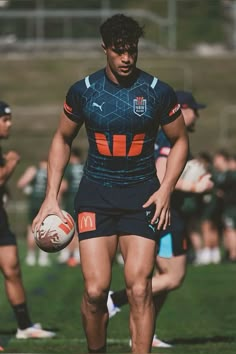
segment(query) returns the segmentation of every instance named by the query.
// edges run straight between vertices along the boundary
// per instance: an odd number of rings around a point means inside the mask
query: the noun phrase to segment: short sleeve
[[[79,92],[77,88],[76,90],[76,85],[74,84],[75,85],[71,86],[66,95],[66,98],[64,104],[64,112],[67,117],[73,121],[81,125],[84,121],[82,107],[82,100]]]
[[[180,104],[178,104],[177,98],[174,90],[168,85],[166,85],[166,86],[162,93],[161,102],[161,109],[160,116],[161,114],[160,124],[163,125],[169,124],[179,117],[181,113],[181,109]]]

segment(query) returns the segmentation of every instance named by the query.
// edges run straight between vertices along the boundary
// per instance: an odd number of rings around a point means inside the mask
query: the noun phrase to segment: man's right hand
[[[46,198],[43,203],[38,213],[34,219],[32,225],[32,232],[36,232],[40,227],[46,217],[53,214],[58,216],[64,223],[67,223],[67,221],[62,212],[59,205],[57,200],[55,199],[51,200],[53,199]]]

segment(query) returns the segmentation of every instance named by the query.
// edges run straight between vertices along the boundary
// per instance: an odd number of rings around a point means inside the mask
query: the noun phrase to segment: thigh
[[[124,271],[126,284],[129,286],[133,286],[131,285],[138,280],[146,280],[151,277],[154,265],[155,260],[156,248],[156,243],[154,240],[139,236],[135,235],[121,235],[119,239],[120,250],[123,256],[124,260]]]
[[[186,270],[186,255],[184,255],[174,256],[170,258],[166,258],[160,257],[157,254],[156,261],[156,266],[160,274],[167,274],[172,275],[177,279],[181,279],[184,277]]]
[[[106,236],[88,239],[80,241],[80,246],[81,266],[85,282],[85,287],[89,287],[93,286],[108,290],[110,285],[111,277],[111,273],[112,263],[116,253],[117,245],[117,236],[113,235],[114,236]]]

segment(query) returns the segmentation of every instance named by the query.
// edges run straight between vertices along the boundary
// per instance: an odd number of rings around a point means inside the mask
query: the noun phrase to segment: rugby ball
[[[202,177],[208,173],[203,163],[196,159],[192,159],[187,162],[183,171],[180,177],[180,179],[182,179],[191,182],[195,182],[199,181]]]
[[[36,243],[39,248],[46,252],[50,253],[57,252],[61,250],[67,246],[71,241],[74,235],[75,230],[75,226],[74,221],[71,215],[67,211],[61,210],[67,221],[65,224],[57,215],[52,214],[47,216],[44,220],[40,227],[34,234],[34,238]]]

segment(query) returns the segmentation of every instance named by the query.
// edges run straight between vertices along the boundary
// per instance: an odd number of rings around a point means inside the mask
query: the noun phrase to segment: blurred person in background
[[[81,126],[85,123],[89,144],[88,156],[75,202],[77,223],[80,244],[81,264],[84,280],[84,290],[81,308],[83,324],[90,353],[105,353],[108,320],[107,299],[112,273],[112,264],[115,257],[118,243],[124,260],[124,273],[130,307],[130,329],[133,353],[150,353],[154,330],[155,314],[151,288],[151,276],[155,259],[157,237],[160,229],[168,227],[170,217],[170,199],[171,193],[184,167],[188,150],[188,138],[180,108],[174,91],[170,86],[136,67],[139,39],[143,33],[142,27],[133,19],[119,13],[109,18],[101,25],[100,30],[103,42],[102,46],[106,59],[106,67],[73,84],[67,94],[63,113],[49,152],[48,183],[47,195],[38,215],[34,220],[33,228],[37,230],[45,217],[52,212],[64,219],[56,199],[64,169],[69,159],[72,143]],[[153,153],[155,139],[160,124],[173,145],[168,158],[166,173],[161,185],[157,179]]]
[[[36,255],[37,251],[39,252],[38,265],[43,266],[47,266],[51,264],[49,258],[49,254],[39,249],[36,244],[34,238],[32,231],[32,223],[34,218],[37,214],[44,199],[46,190],[47,180],[47,158],[40,160],[38,166],[29,166],[22,175],[19,179],[17,183],[17,187],[21,189],[28,198],[28,214],[27,237],[27,252],[25,260],[26,264],[30,266],[33,266],[37,264],[37,259]]]
[[[171,219],[171,224],[165,230],[161,231],[158,243],[158,247],[156,259],[156,265],[157,271],[152,278],[152,292],[154,299],[157,317],[167,298],[168,293],[181,285],[184,279],[186,271],[186,254],[187,250],[186,217],[183,213],[182,208],[184,203],[184,199],[190,195],[195,195],[200,196],[203,192],[212,188],[213,184],[210,180],[210,174],[206,174],[200,181],[194,182],[184,180],[180,177],[172,194],[171,203],[172,208]],[[176,91],[177,100],[180,105],[186,127],[189,132],[195,131],[195,123],[199,116],[199,109],[205,108],[205,105],[198,103],[193,96],[191,92],[183,91]],[[156,161],[156,168],[158,179],[162,182],[166,172],[168,157],[172,149],[172,145],[162,128],[158,133],[156,141],[154,153]],[[120,311],[120,307],[129,302],[125,288],[121,290],[113,292],[109,291],[108,304],[110,318]],[[156,334],[153,338],[152,346],[166,348],[171,347],[171,345],[160,340]],[[189,159],[192,159],[190,152]]]
[[[65,171],[64,176],[65,185],[64,189],[63,198],[62,204],[64,209],[76,220],[74,206],[74,199],[78,189],[83,173],[84,166],[82,162],[82,153],[80,148],[76,147],[72,147],[71,152],[70,159]],[[68,246],[60,252],[58,259],[59,263],[66,263],[70,266],[75,266],[80,264],[80,257],[79,244],[77,230],[75,230],[74,236],[72,240]]]
[[[230,163],[230,155],[227,151],[223,150],[218,150],[214,155],[213,160],[213,164],[216,172],[214,176],[214,179],[217,186],[217,193],[222,201],[222,217],[223,229],[224,245],[226,253],[226,259],[230,262],[236,262],[236,171],[231,169],[232,165]]]
[[[222,210],[222,205],[221,200],[218,196],[216,187],[215,185],[212,189],[203,194],[201,199],[199,215],[200,219],[200,229],[202,237],[202,243],[201,248],[197,251],[196,256],[194,263],[196,265],[203,265],[212,263],[217,264],[221,262],[221,251],[220,247],[221,239],[221,228],[222,224],[221,220]],[[213,180],[213,173],[212,156],[207,152],[200,152],[197,156],[198,160],[204,164],[206,171],[210,171]]]
[[[20,155],[15,151],[11,150],[3,154],[0,146],[0,266],[4,279],[7,298],[15,314],[18,328],[16,335],[16,339],[39,338],[50,338],[55,336],[54,332],[47,331],[42,329],[40,324],[33,324],[31,320],[27,306],[25,290],[23,286],[22,277],[20,267],[16,238],[9,225],[8,218],[3,202],[3,196],[5,192],[6,184],[20,161]],[[11,107],[6,103],[0,100],[0,140],[8,139],[12,123]]]

